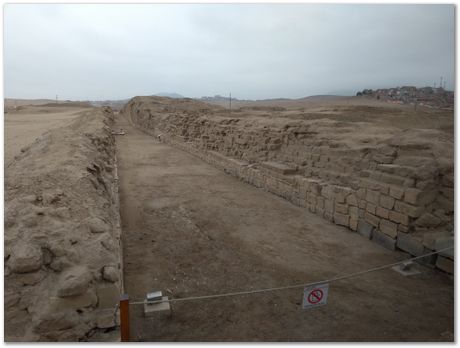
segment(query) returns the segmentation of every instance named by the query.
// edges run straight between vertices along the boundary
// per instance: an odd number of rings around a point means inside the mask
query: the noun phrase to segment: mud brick
[[[419,256],[424,254],[425,247],[424,249],[424,247],[421,239],[414,236],[414,235],[407,233],[398,232],[397,235],[397,239],[396,246],[400,249],[414,256]]]
[[[453,274],[454,272],[454,261],[451,260],[451,259],[438,255],[436,263],[436,267],[450,274]]]
[[[369,239],[373,238],[372,237],[372,233],[375,228],[375,227],[362,219],[359,219],[357,226],[357,232],[363,236]]]
[[[299,193],[300,197],[304,198],[305,200],[306,198],[306,194],[307,196],[308,189],[303,183],[302,181],[299,185]]]
[[[396,175],[386,174],[382,174],[380,180],[385,183],[396,185],[403,185],[405,180],[404,178]]]
[[[433,202],[436,197],[436,191],[424,191],[413,188],[408,188],[410,189],[406,189],[404,196],[404,201],[411,204],[416,205],[425,205],[430,203]]]
[[[380,193],[387,195],[389,194],[390,186],[389,184],[383,183],[379,183],[379,189]]]
[[[406,178],[404,181],[403,185],[406,187],[414,187],[415,185],[415,180],[411,178]]]
[[[389,164],[393,163],[394,159],[392,156],[387,156],[380,154],[374,154],[372,158],[375,161],[380,164]]]
[[[379,230],[389,236],[393,238],[396,238],[397,234],[397,224],[385,219],[382,219],[380,222],[379,226]]]
[[[404,188],[399,187],[395,186],[391,186],[389,192],[390,196],[396,199],[402,199],[404,195]]]
[[[438,254],[434,254],[415,260],[418,262],[427,265],[431,267],[435,267],[438,256]],[[424,247],[423,255],[426,254],[432,253],[433,251],[434,250]]]
[[[350,206],[349,209],[350,218],[351,217],[357,219],[359,216],[359,210],[358,208],[354,206]]]
[[[297,170],[293,168],[281,163],[271,162],[264,162],[263,161],[262,166],[268,169],[280,174],[289,175],[295,174]],[[238,139],[237,138],[237,143],[238,141],[242,141],[246,144],[246,140]]]
[[[398,212],[402,213],[414,218],[418,217],[423,213],[424,209],[421,207],[417,207],[400,201],[396,201],[395,204],[394,210]]]
[[[404,167],[401,166],[396,164],[379,164],[378,166],[377,164],[377,169],[386,173],[392,174],[396,173],[400,174],[403,170]],[[408,174],[404,173],[405,176],[408,176],[406,175]]]
[[[395,250],[396,244],[396,240],[392,238],[378,230],[374,230],[373,232],[372,241],[390,250]]]
[[[336,212],[334,214],[334,222],[335,224],[344,226],[348,227],[349,225],[349,215],[343,214]]]
[[[391,220],[391,221],[405,225],[409,225],[409,216],[405,214],[395,211],[390,211],[389,214],[389,220]]]
[[[367,203],[366,207],[366,211],[370,213],[375,215],[376,211],[376,205],[375,205],[371,203]]]
[[[448,199],[449,199],[453,200],[455,192],[453,188],[442,187],[440,191],[442,195]]]
[[[321,195],[321,191],[323,186],[318,182],[313,182],[309,187],[310,191],[316,195]]]
[[[364,218],[366,212],[365,209],[363,209],[359,208],[358,210],[358,214],[359,218]]]
[[[319,217],[323,217],[325,213],[324,209],[322,208],[320,208],[316,207],[316,215],[321,216]]]
[[[334,211],[334,202],[332,200],[326,199],[325,202],[324,207],[325,211],[331,213],[331,216]]]
[[[349,204],[351,206],[358,206],[358,202],[357,198],[355,194],[351,194],[347,196],[346,200],[347,204]]]
[[[359,199],[364,199],[366,195],[366,189],[364,188],[360,188],[358,189],[356,194]]]
[[[348,214],[348,205],[344,204],[336,203],[335,206],[335,211],[342,214]]]
[[[428,249],[431,251],[436,249],[436,240],[440,239],[441,238],[450,238],[451,234],[447,231],[442,231],[444,232],[438,231],[434,231],[432,232],[424,233],[423,236],[423,245]]]
[[[317,208],[322,209],[324,209],[324,204],[325,200],[324,197],[320,196],[318,196],[316,202],[316,204]]]
[[[307,194],[307,202],[313,204],[317,205],[316,204],[317,200],[316,201],[317,196],[311,192]]]
[[[396,200],[392,197],[385,195],[381,195],[380,198],[380,206],[382,206],[382,207],[390,210],[393,209],[395,201]]]
[[[377,171],[370,171],[370,177],[371,179],[376,181],[380,181],[380,176],[381,178],[382,173]]]
[[[376,215],[383,218],[388,219],[389,215],[389,210],[382,207],[377,207],[376,210]]]
[[[452,237],[439,237],[441,238],[436,238],[434,242],[434,246],[436,251],[449,248],[452,248],[447,250],[440,253],[439,255],[445,257],[447,257],[453,260],[454,258],[454,238]]]
[[[377,205],[379,204],[380,192],[371,190],[367,190],[366,199],[366,201],[371,203],[375,205]]]
[[[436,203],[443,209],[447,212],[445,213],[450,213],[454,211],[454,200],[452,199],[447,199],[446,197],[439,195],[438,195],[436,199]]]
[[[314,162],[313,165],[314,167],[318,168],[322,168],[324,167],[324,163],[323,162],[317,161],[318,162]]]
[[[324,219],[325,219],[332,222],[333,220],[333,214],[332,212],[324,211]]]
[[[406,225],[402,224],[398,224],[398,232],[408,233],[410,230],[410,228]]]
[[[361,209],[365,209],[366,208],[367,202],[363,199],[364,200],[360,200],[358,203],[358,207]]]
[[[354,231],[357,231],[358,219],[358,217],[351,217],[350,215],[349,225],[350,229]]]
[[[437,189],[437,183],[436,183],[432,180],[418,180],[416,184],[414,187],[420,190],[427,191]]]
[[[322,196],[328,199],[333,199],[334,197],[334,191],[333,186],[329,185],[327,185],[322,189],[321,194]]]
[[[342,192],[340,191],[335,193],[335,201],[339,203],[345,203],[345,194]]]
[[[380,218],[374,215],[367,212],[365,214],[365,221],[366,221],[372,225],[376,227],[378,227],[379,226]]]
[[[453,175],[449,175],[447,174],[442,176],[442,182],[441,180],[443,186],[454,188],[454,179]]]
[[[411,188],[406,190],[404,194],[404,201],[411,204],[418,205],[419,198],[423,192],[423,191],[417,189]]]

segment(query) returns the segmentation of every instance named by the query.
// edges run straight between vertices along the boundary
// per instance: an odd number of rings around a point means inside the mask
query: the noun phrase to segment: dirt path
[[[281,286],[320,280],[340,274],[358,271],[403,259],[404,255],[388,251],[356,234],[326,221],[269,193],[243,183],[190,155],[167,145],[158,143],[155,139],[130,126],[123,117],[118,116],[117,126],[127,130],[127,135],[117,137],[122,220],[125,290],[132,299],[142,299],[148,291],[160,289],[172,298]],[[156,320],[142,317],[142,306],[132,306],[131,336],[134,340],[143,341],[426,341],[453,340],[454,296],[453,281],[446,275],[421,266],[422,274],[414,277],[404,277],[391,270],[380,271],[354,279],[331,283],[328,305],[304,312],[301,308],[302,289],[247,296],[174,303],[171,319]]]

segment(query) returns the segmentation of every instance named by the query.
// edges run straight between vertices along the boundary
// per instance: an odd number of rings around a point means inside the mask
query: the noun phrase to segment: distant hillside
[[[260,109],[260,107],[264,107],[271,108],[275,107],[284,108],[301,108],[306,106],[310,106],[314,104],[319,104],[323,102],[339,102],[350,98],[351,97],[332,95],[316,95],[296,99],[284,98],[277,98],[253,100],[240,99],[232,97],[232,108],[254,108]],[[206,102],[210,104],[219,105],[228,108],[230,107],[229,96],[216,95],[212,97],[207,96],[196,99],[198,100]]]
[[[68,103],[72,101],[68,100],[60,100],[56,101],[55,99],[23,99],[9,98],[5,98],[4,101],[4,106],[7,107],[16,107],[28,105],[41,105],[51,103],[55,104],[56,103]]]
[[[177,93],[171,92],[173,93],[165,92],[161,92],[159,93],[153,94],[153,96],[167,97],[177,99],[185,98],[184,96]]]

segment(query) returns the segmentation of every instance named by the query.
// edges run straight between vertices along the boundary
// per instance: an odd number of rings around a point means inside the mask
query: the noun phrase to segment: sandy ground
[[[454,126],[454,115],[452,110],[445,110],[419,106],[397,104],[369,98],[359,97],[317,96],[294,100],[281,100],[277,99],[271,100],[232,103],[233,116],[260,120],[264,119],[272,121],[277,118],[280,122],[293,121],[306,121],[322,119],[327,119],[335,121],[341,121],[351,124],[359,122],[367,122],[378,127],[394,127],[402,129],[418,128],[423,129],[439,129],[453,136]],[[228,108],[226,103],[215,103],[214,104]],[[281,108],[278,112],[275,108]]]
[[[175,298],[281,286],[316,281],[405,259],[405,254],[389,251],[344,228],[332,224],[273,195],[241,182],[188,154],[164,144],[130,126],[124,118],[118,116],[116,128],[121,127],[127,131],[126,135],[117,137],[123,243],[125,292],[134,300],[144,299],[146,293],[158,289]],[[454,299],[453,279],[443,273],[419,266],[422,273],[418,276],[404,277],[389,269],[352,279],[331,283],[328,305],[306,311],[301,309],[302,289],[218,299],[174,303],[172,317],[168,319],[143,318],[141,306],[131,306],[131,336],[136,341],[453,341]]]
[[[5,114],[4,126],[5,166],[20,152],[22,148],[32,143],[34,140],[47,131],[66,125],[80,112],[87,109],[82,108],[68,107],[54,107],[32,106],[28,106],[17,112],[9,112]]]

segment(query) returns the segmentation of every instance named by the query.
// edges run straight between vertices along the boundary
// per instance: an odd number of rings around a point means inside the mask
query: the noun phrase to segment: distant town
[[[357,92],[356,96],[367,96],[386,101],[402,104],[415,104],[434,108],[453,109],[454,105],[454,91],[448,91],[441,87],[437,88],[429,87],[418,88],[413,86],[403,86],[394,88],[371,90],[373,89],[364,89],[363,91]]]

